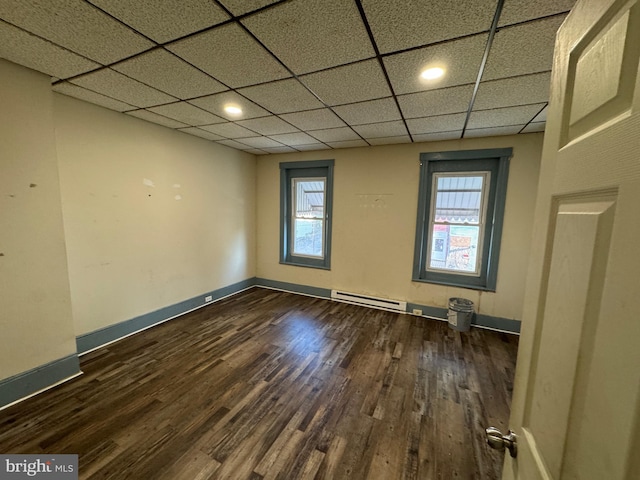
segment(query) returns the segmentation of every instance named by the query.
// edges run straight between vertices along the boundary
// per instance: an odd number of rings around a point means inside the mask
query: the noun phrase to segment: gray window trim
[[[332,215],[333,197],[333,179],[334,159],[327,160],[280,162],[280,263],[290,265],[323,269],[329,270],[331,263]],[[291,203],[290,186],[292,178],[317,175],[320,171],[326,177],[325,194],[325,254],[323,259],[319,259],[293,255],[291,251],[290,230],[291,229],[289,212],[292,207]]]
[[[496,291],[498,265],[508,180],[509,160],[512,155],[512,147],[501,149],[491,149],[425,153],[420,154],[420,175],[418,209],[412,281],[432,283],[489,291]],[[481,273],[479,277],[443,272],[434,272],[426,270],[426,259],[429,242],[429,219],[432,184],[431,180],[433,172],[487,170],[493,171],[487,211],[486,227],[483,248]]]

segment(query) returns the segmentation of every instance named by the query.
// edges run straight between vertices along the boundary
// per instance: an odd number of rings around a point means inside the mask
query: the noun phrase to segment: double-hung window
[[[513,151],[509,149],[480,150],[421,154],[421,162],[418,215],[413,276],[413,280],[486,290],[495,291],[508,173],[508,161]]]
[[[334,160],[322,160],[305,162],[284,162],[280,164],[281,180],[281,221],[280,262],[294,265],[330,269],[331,223]]]

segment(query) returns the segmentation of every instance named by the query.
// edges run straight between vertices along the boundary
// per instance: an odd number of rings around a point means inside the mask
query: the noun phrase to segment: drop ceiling
[[[52,76],[52,90],[249,153],[263,154],[528,133],[544,131],[555,34],[575,0],[39,0],[0,0],[0,57]],[[420,72],[431,65],[445,68],[445,75],[437,80],[421,81]],[[223,108],[231,103],[242,108],[242,115],[232,116]]]

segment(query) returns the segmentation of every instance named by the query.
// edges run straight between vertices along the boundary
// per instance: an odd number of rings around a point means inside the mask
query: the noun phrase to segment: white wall
[[[460,296],[474,300],[478,314],[521,320],[527,262],[529,254],[533,212],[542,144],[542,133],[505,137],[485,138],[416,144],[397,145],[265,156],[258,157],[257,220],[257,238],[258,252],[257,277],[324,288],[333,288],[431,306],[446,308],[449,297]],[[495,293],[456,288],[411,281],[414,249],[419,179],[419,156],[421,152],[447,151],[513,147],[513,156],[511,160],[497,288]],[[332,267],[329,271],[279,264],[279,162],[286,161],[324,159],[335,158],[332,252]]]
[[[54,94],[55,120],[72,301],[76,335],[81,335],[255,276],[255,156],[62,95]]]
[[[75,353],[76,349],[65,248],[60,191],[52,117],[52,96],[49,77],[0,59],[0,343],[0,380]]]

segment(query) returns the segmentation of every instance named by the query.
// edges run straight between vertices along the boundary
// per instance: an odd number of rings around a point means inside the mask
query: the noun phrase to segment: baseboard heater
[[[337,300],[375,308],[380,308],[405,313],[407,304],[406,302],[380,298],[368,296],[352,293],[335,290],[331,290],[331,297],[333,300]]]

